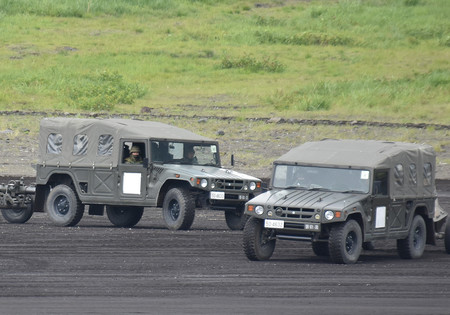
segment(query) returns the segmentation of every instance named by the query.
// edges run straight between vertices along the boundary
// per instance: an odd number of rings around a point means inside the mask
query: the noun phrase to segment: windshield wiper
[[[365,193],[364,191],[358,190],[345,190],[347,191],[342,191],[342,193]]]
[[[308,189],[307,187],[296,185],[292,185],[290,186],[284,187],[281,189]]]
[[[330,189],[322,187],[312,187],[307,190],[309,191],[330,191]]]

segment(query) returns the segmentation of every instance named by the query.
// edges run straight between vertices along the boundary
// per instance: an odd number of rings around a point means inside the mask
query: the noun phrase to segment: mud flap
[[[435,204],[435,214],[433,219],[435,232],[438,234],[437,238],[442,238],[443,228],[445,224],[448,214],[440,205],[437,198],[436,197]]]

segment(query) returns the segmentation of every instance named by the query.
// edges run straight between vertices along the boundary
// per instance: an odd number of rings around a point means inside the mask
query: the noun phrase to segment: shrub
[[[71,103],[77,107],[86,110],[94,111],[111,110],[118,104],[132,104],[136,98],[142,97],[145,93],[145,90],[137,84],[128,83],[124,82],[123,77],[116,72],[111,73],[105,70],[104,72],[84,78],[82,82],[78,82],[76,87],[69,88],[69,92],[68,95]]]
[[[221,68],[224,69],[238,68],[245,69],[252,72],[264,71],[271,72],[280,72],[284,71],[285,67],[284,65],[275,59],[271,59],[270,57],[266,57],[261,61],[258,60],[250,55],[244,55],[246,56],[236,59],[231,59],[227,56],[223,58],[221,64]]]
[[[355,44],[352,39],[344,36],[334,35],[330,35],[326,33],[317,33],[308,31],[292,35],[276,35],[272,33],[268,32],[261,32],[257,31],[255,34],[256,37],[261,44],[274,44],[297,45],[321,45],[323,46],[328,45],[332,46],[351,45]]]

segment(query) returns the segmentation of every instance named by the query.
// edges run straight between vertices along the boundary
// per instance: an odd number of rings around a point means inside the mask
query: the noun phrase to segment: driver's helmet
[[[134,152],[140,153],[140,149],[139,146],[132,146],[131,150],[130,148],[130,153],[136,153]]]

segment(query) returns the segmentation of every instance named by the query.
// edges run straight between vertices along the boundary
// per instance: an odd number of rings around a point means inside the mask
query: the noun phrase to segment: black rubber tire
[[[128,206],[112,206],[108,205],[106,208],[107,217],[112,224],[118,227],[125,227],[127,228],[135,226],[139,222],[143,215],[144,207]]]
[[[21,224],[25,223],[32,217],[33,213],[33,209],[31,205],[25,209],[1,209],[2,215],[7,222],[12,223],[16,223]]]
[[[171,188],[167,193],[164,199],[162,211],[163,211],[163,217],[167,227],[170,230],[189,230],[194,220],[195,214],[195,202],[193,197],[188,190],[181,188]]]
[[[405,239],[401,239],[397,240],[397,248],[399,256],[404,259],[413,259],[420,258],[423,254],[425,248],[426,242],[426,235],[427,235],[425,222],[422,216],[416,214],[412,222],[408,235]]]
[[[315,255],[318,256],[326,257],[330,256],[329,251],[329,247],[328,242],[312,242],[312,248]]]
[[[352,264],[357,262],[362,250],[362,233],[361,228],[355,220],[349,220],[345,222],[333,225],[330,232],[329,239],[329,251],[332,262],[340,264]]]
[[[369,250],[368,251],[376,249],[375,248],[375,246],[373,241],[368,241],[370,242],[363,242],[362,248],[365,250]]]
[[[264,221],[256,218],[252,217],[248,219],[245,225],[243,233],[243,248],[246,255],[249,260],[256,261],[261,261],[270,259],[274,251],[276,244],[276,239],[273,230],[264,228]]]
[[[62,226],[74,226],[79,223],[83,215],[84,211],[84,207],[73,188],[63,184],[59,184],[50,191],[46,201],[46,205],[47,213],[50,219],[55,225]]]
[[[239,212],[229,211],[225,211],[225,217],[226,223],[230,230],[243,230],[244,227],[249,217],[250,216],[248,216],[244,214],[244,210],[242,209],[243,210]]]
[[[445,247],[447,255],[448,254],[450,254],[450,219],[448,216],[446,220],[446,225],[444,239]]]

